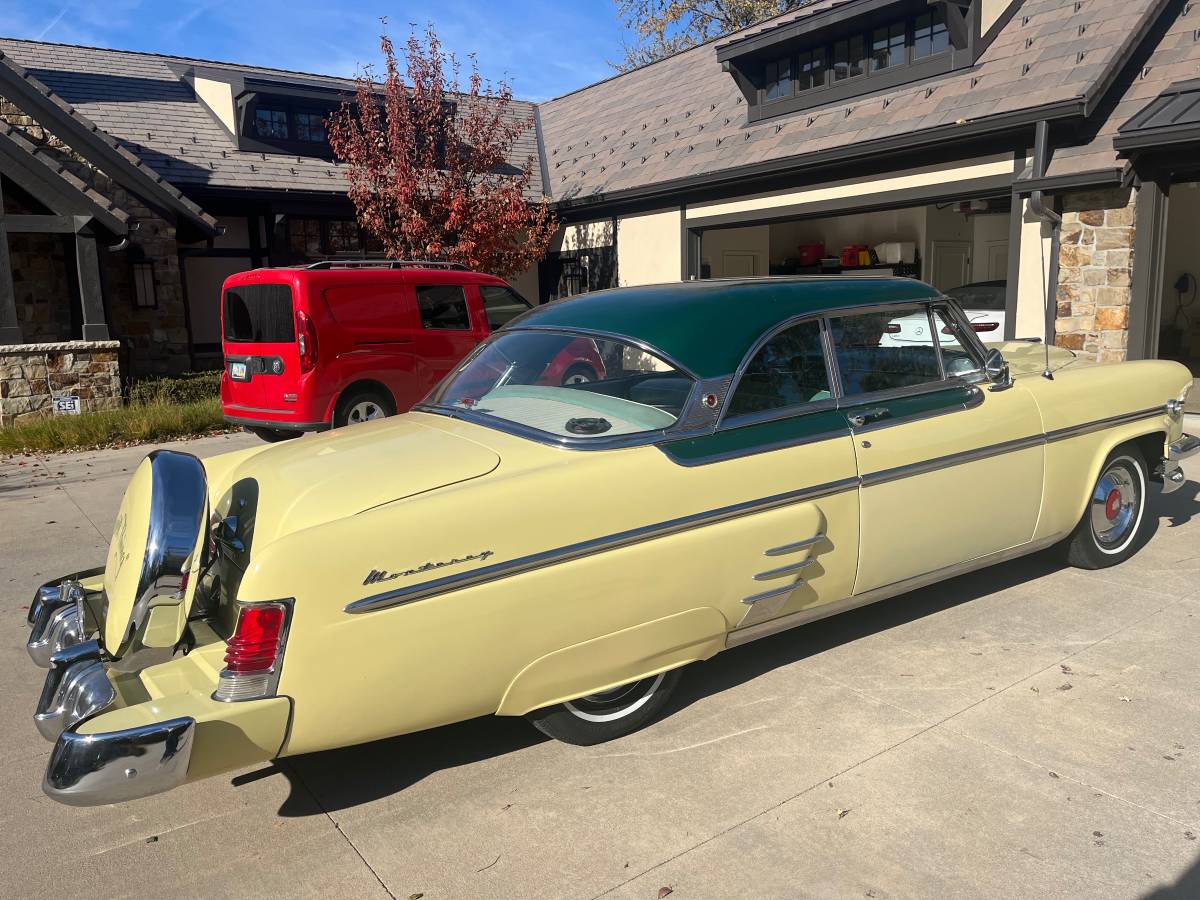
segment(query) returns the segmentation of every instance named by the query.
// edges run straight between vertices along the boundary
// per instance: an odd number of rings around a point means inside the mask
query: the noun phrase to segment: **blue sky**
[[[147,51],[340,75],[353,75],[360,64],[378,60],[379,17],[387,16],[390,32],[398,42],[408,35],[409,23],[433,22],[444,42],[462,58],[474,51],[484,77],[510,80],[518,97],[541,101],[612,75],[608,61],[620,58],[622,35],[612,0],[418,0],[404,3],[367,1],[339,4],[334,0],[49,0],[0,0],[0,30],[6,36]]]

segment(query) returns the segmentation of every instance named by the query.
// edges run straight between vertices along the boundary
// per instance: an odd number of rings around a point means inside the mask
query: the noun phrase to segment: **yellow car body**
[[[839,279],[838,297],[815,296],[811,281],[793,280],[724,285],[730,295],[772,289],[796,294],[800,309],[767,298],[761,323],[748,325],[738,371],[696,371],[688,402],[711,419],[685,431],[592,448],[489,422],[486,413],[435,406],[318,436],[221,455],[203,462],[203,508],[196,530],[179,537],[175,570],[147,580],[162,464],[189,464],[161,456],[144,461],[127,490],[105,568],[45,585],[31,611],[31,646],[51,668],[39,707],[39,727],[56,742],[45,782],[51,797],[73,804],[116,802],[270,759],[356,744],[489,714],[523,715],[673,670],[756,638],[1055,544],[1070,536],[1089,508],[1100,471],[1116,447],[1135,446],[1170,488],[1179,479],[1177,458],[1198,443],[1182,433],[1182,402],[1192,377],[1177,363],[1146,361],[1099,367],[1029,342],[997,345],[1010,370],[983,372],[985,349],[965,333],[958,338],[981,366],[971,377],[946,376],[931,390],[828,399],[734,428],[721,411],[763,335],[856,303],[868,309],[882,289],[900,283],[888,303],[938,304],[953,316],[949,301],[915,281]],[[287,630],[266,696],[232,700],[217,697],[239,609],[286,601]],[[689,316],[677,293],[705,308],[718,302],[683,285],[611,292],[561,304],[550,327],[539,310],[500,333],[540,328],[575,329],[600,304],[645,306],[667,291],[670,315]],[[218,590],[211,586],[213,554],[238,567]],[[659,352],[636,320],[627,331],[607,331]]]

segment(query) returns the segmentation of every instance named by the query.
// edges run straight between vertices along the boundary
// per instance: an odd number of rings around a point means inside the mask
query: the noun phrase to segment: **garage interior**
[[[1009,195],[813,217],[790,218],[699,229],[700,278],[712,278],[775,275],[871,273],[912,277],[929,282],[942,291],[981,281],[1005,281],[1008,273],[1012,203]]]
[[[1165,252],[1158,321],[1158,357],[1175,360],[1188,365],[1194,376],[1200,377],[1200,250],[1200,182],[1176,182],[1171,185],[1165,236]]]

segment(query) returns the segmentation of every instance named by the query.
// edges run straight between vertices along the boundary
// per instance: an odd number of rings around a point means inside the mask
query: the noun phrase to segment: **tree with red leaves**
[[[390,259],[432,259],[458,262],[476,270],[508,277],[526,270],[543,256],[557,227],[547,201],[529,197],[534,157],[513,164],[515,142],[535,124],[513,107],[512,87],[504,81],[495,86],[481,78],[473,58],[466,91],[460,89],[460,66],[453,53],[444,50],[431,24],[422,39],[414,31],[406,42],[406,81],[386,32],[380,39],[387,74],[381,86],[368,66],[358,77],[355,99],[345,101],[327,122],[330,143],[339,161],[345,163],[350,195],[362,227],[379,240]]]

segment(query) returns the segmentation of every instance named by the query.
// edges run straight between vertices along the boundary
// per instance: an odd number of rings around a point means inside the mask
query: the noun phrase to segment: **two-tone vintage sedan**
[[[128,800],[266,760],[380,739],[486,714],[524,716],[554,738],[586,745],[629,733],[659,714],[685,666],[754,639],[1060,543],[1071,564],[1092,569],[1120,563],[1144,540],[1148,494],[1183,482],[1178,460],[1200,446],[1181,430],[1190,374],[1175,362],[1147,361],[1097,367],[1032,342],[985,349],[953,300],[912,279],[829,278],[694,282],[599,292],[532,310],[486,341],[411,414],[202,461],[180,452],[155,451],[136,470],[121,507],[105,566],[41,586],[30,611],[32,658],[49,669],[34,720],[53,747],[43,787],[54,799],[77,806]],[[541,376],[565,347],[582,338],[596,345],[604,375],[592,381],[550,385]],[[926,320],[924,341],[883,341],[894,320]]]

